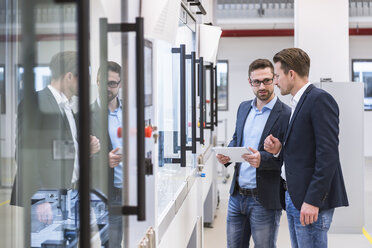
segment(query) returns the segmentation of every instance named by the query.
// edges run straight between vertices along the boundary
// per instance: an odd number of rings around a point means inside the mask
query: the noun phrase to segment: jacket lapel
[[[276,121],[280,115],[280,113],[282,110],[282,103],[278,98],[269,116],[263,131],[261,137],[258,148],[260,149],[263,145],[263,143],[265,139],[270,133],[269,133]]]
[[[50,106],[51,110],[49,112],[53,113],[51,114],[56,114],[60,116],[63,121],[65,126],[66,126],[67,130],[70,130],[70,126],[67,118],[65,113],[63,109],[61,110],[56,101],[52,93],[47,86],[43,91],[47,97],[49,103],[46,103],[46,105],[43,104],[45,103],[39,103],[41,108],[44,106]],[[46,112],[48,112],[47,110]]]
[[[309,85],[300,99],[293,114],[288,127],[287,130],[284,141],[284,145],[290,133],[293,126],[293,124],[306,98],[308,94],[315,86],[311,84],[312,85]]]
[[[250,111],[252,107],[251,105],[252,101],[250,101],[246,103],[248,106],[243,109],[242,110],[241,116],[238,117],[238,118],[240,117],[240,121],[237,123],[240,123],[238,133],[238,146],[242,146],[242,142],[244,135],[244,128],[245,124],[248,114]]]

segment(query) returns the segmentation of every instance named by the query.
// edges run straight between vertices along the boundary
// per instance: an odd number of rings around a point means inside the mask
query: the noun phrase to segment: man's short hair
[[[282,50],[276,54],[273,58],[274,63],[280,62],[281,64],[281,68],[284,72],[286,74],[291,70],[295,71],[300,77],[307,77],[309,76],[310,64],[310,59],[307,53],[301,49],[299,48],[288,48]]]
[[[120,79],[121,77],[121,66],[117,63],[113,61],[108,61],[107,64],[107,70],[108,72],[111,71],[119,74]],[[97,76],[97,80],[99,80],[101,73],[101,72],[103,69],[103,65],[101,65],[98,70]]]
[[[250,76],[252,71],[259,69],[271,68],[270,69],[274,76],[274,68],[272,63],[267,59],[257,59],[251,63],[249,67],[248,76],[249,78]]]
[[[75,76],[79,75],[78,74],[77,59],[78,59],[76,51],[67,51],[63,52],[60,52],[54,55],[51,60],[49,65],[51,72],[51,78],[57,80],[64,76],[65,75],[69,72],[70,72]]]

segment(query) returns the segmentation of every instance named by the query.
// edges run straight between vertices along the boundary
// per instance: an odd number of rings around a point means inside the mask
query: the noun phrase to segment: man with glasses
[[[122,126],[122,103],[118,96],[121,86],[121,66],[115,62],[111,61],[107,61],[107,68],[108,75],[107,88],[108,117],[101,116],[101,101],[99,96],[92,106],[92,130],[93,134],[100,138],[108,136],[109,164],[104,166],[109,169],[109,205],[122,205],[122,192],[123,184],[122,180],[123,176],[122,172],[123,170],[121,150],[122,146],[122,141],[121,137],[118,137],[118,128]],[[122,217],[110,215],[109,220],[110,229],[109,230],[109,248],[117,247],[121,247],[123,229],[122,228]],[[105,134],[100,125],[101,118],[108,118],[108,131]],[[102,65],[97,72],[97,83],[98,87],[102,87],[100,80],[103,67]]]
[[[257,59],[249,65],[249,82],[256,97],[252,100],[242,102],[238,109],[235,133],[228,147],[247,147],[252,154],[243,154],[244,163],[236,163],[235,170],[231,185],[227,219],[227,247],[232,248],[249,247],[249,240],[251,234],[256,248],[271,248],[276,247],[276,243],[282,207],[281,200],[283,193],[280,175],[281,160],[264,150],[264,140],[270,133],[283,140],[290,115],[290,108],[279,100],[275,95],[273,82],[274,70],[272,63],[266,59]],[[216,154],[218,161],[226,166],[231,165],[230,158],[221,154]]]

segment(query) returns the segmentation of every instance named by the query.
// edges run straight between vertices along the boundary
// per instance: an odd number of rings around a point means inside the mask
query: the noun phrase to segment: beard
[[[107,94],[108,102],[110,102],[118,96],[116,94],[115,96],[112,92],[108,91]]]
[[[266,100],[270,99],[271,95],[272,97],[273,91],[265,90],[258,90],[255,94],[258,99],[262,101],[266,101]],[[262,94],[263,93],[265,94]]]

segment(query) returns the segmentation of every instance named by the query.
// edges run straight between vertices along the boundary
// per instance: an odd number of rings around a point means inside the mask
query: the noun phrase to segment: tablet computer
[[[249,153],[247,154],[252,154],[252,153],[248,148],[244,147],[214,147],[213,149],[216,154],[222,154],[222,155],[230,157],[230,162],[245,162],[245,161],[241,156],[244,154]]]

